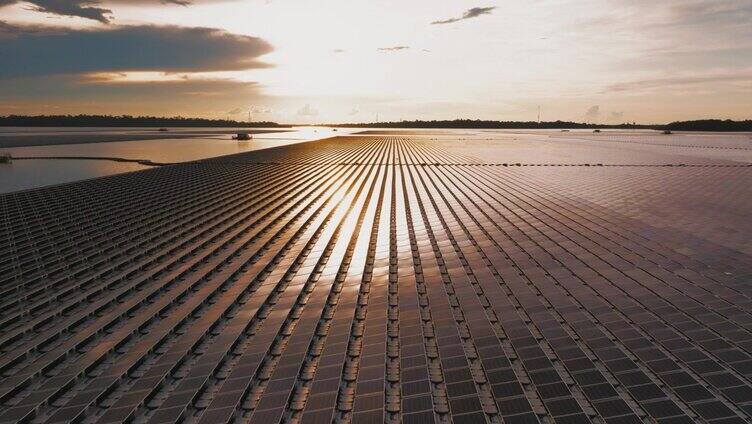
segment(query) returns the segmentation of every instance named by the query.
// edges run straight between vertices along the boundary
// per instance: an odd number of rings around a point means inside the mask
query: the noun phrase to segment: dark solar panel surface
[[[533,156],[528,163],[504,162],[504,148],[489,157],[415,136],[352,136],[307,143],[0,196],[0,422],[194,422],[517,423],[748,422],[752,414],[752,213],[752,168],[745,163],[704,157],[690,163],[663,151],[660,164],[644,159],[656,156],[625,143],[598,147],[609,158],[619,158],[619,148],[640,161],[602,164],[580,161],[559,167],[551,153],[543,167]]]

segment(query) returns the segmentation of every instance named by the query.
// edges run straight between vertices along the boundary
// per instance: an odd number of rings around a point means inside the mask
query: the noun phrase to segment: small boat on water
[[[235,140],[242,141],[247,141],[252,139],[252,137],[250,133],[246,132],[240,132],[236,134],[238,135],[232,137],[234,141]]]
[[[12,156],[10,153],[6,153],[2,152],[4,153],[0,153],[0,164],[10,164],[12,161]]]
[[[672,131],[668,129],[665,130],[664,129],[662,133],[667,135],[671,135],[672,133]]]

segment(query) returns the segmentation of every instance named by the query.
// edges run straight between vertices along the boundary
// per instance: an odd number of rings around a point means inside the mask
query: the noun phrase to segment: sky
[[[0,114],[117,114],[224,118],[291,123],[331,123],[426,119],[537,120],[539,109],[542,120],[568,120],[601,123],[663,123],[677,120],[710,118],[751,119],[752,107],[752,0],[497,0],[408,0],[0,0]]]

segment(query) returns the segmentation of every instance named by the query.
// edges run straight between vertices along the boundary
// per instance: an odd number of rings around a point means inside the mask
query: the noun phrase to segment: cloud
[[[717,74],[682,76],[675,76],[649,79],[637,80],[612,84],[606,88],[606,92],[644,91],[656,89],[671,88],[681,86],[685,86],[709,84],[716,85],[720,83],[748,82],[752,82],[752,69],[746,69],[738,72],[723,74]]]
[[[227,114],[232,115],[236,115],[242,112],[243,111],[239,108],[235,108],[227,112]]]
[[[237,102],[238,98],[250,101],[264,102],[269,100],[261,93],[258,83],[219,79],[191,78],[166,81],[117,82],[93,81],[83,76],[60,75],[8,80],[0,80],[0,93],[3,93],[3,101],[16,105],[19,113],[30,114],[38,113],[40,105],[45,104],[53,105],[64,113],[97,113],[130,114],[138,115],[145,114],[157,115],[210,116],[226,117],[227,106]]]
[[[99,4],[99,1],[77,0],[67,1],[45,0],[35,0],[30,2],[33,10],[40,12],[49,13],[57,15],[78,17],[95,20],[104,23],[108,23],[111,18],[111,10],[95,6]]]
[[[98,21],[104,23],[110,23],[113,17],[111,10],[100,6],[102,5],[102,1],[98,0],[24,0],[23,3],[30,3],[30,9],[37,12],[53,14],[59,16],[76,17]],[[186,6],[194,3],[190,0],[116,0],[111,3],[153,3],[170,4]],[[0,0],[0,7],[7,6],[22,2],[20,0]]]
[[[378,48],[377,50],[381,52],[389,52],[400,51],[410,49],[410,47],[401,45],[400,46],[384,47]]]
[[[331,50],[332,53],[344,53],[345,51],[344,49],[340,49],[339,48]]]
[[[443,24],[448,24],[479,17],[479,16],[491,14],[496,7],[492,6],[490,7],[474,7],[465,11],[461,17],[444,19],[431,22],[432,25]]]
[[[258,57],[272,51],[272,46],[264,40],[256,37],[232,34],[219,29],[198,27],[194,28],[171,26],[111,26],[101,29],[80,29],[19,26],[2,23],[0,27],[0,56],[14,60],[0,60],[0,78],[104,72],[142,71],[187,72],[236,71],[270,66],[258,61]]]
[[[624,115],[624,112],[620,111],[612,111],[609,116],[609,120],[613,122],[619,122],[623,119]]]
[[[266,107],[252,106],[251,110],[252,114],[268,114],[273,113],[273,109]]]
[[[669,3],[669,10],[671,18],[670,24],[681,26],[715,27],[718,25],[725,25],[729,26],[740,25],[747,26],[752,18],[752,4],[747,0],[695,0]]]
[[[297,115],[300,116],[317,116],[319,111],[314,108],[312,108],[310,104],[306,104],[306,105],[297,111]]]
[[[710,56],[715,51],[749,48],[752,35],[752,3],[748,0],[675,0],[658,2],[642,0],[629,2],[610,0],[606,9],[601,13],[573,21],[572,27],[558,35],[564,35],[568,32],[580,34],[583,40],[608,34],[604,41],[621,41],[620,45],[600,46],[601,49],[621,49],[623,44],[634,44],[636,37],[644,41],[630,49],[642,53],[637,63],[658,62],[668,71],[683,67],[685,58],[711,66],[718,66]],[[631,67],[635,66],[635,55],[625,55],[624,61]],[[744,53],[735,59],[745,59]],[[678,55],[667,59],[666,55]]]
[[[589,107],[585,115],[586,120],[591,121],[597,121],[599,117],[600,113],[600,106],[598,105],[594,105],[590,107]]]
[[[359,114],[360,111],[358,107],[353,107],[349,113],[350,116],[353,116]]]

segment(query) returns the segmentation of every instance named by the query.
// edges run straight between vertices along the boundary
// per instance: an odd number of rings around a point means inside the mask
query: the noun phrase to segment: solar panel
[[[421,136],[372,136],[329,139],[0,196],[4,235],[0,245],[0,421],[182,421],[423,423],[436,422],[585,422],[597,418],[605,422],[744,422],[752,417],[752,298],[746,284],[752,265],[745,242],[751,167],[707,162],[678,167],[648,163],[576,164],[554,158],[547,165],[501,158],[505,153],[519,155],[514,146],[458,145]],[[740,211],[725,233],[704,231],[721,224],[706,217],[711,204],[728,221],[727,209]],[[603,147],[627,159],[636,154],[622,144]],[[709,201],[689,208],[676,193]],[[738,181],[739,192],[731,193],[728,180]],[[476,148],[487,149],[488,157],[474,157]]]

